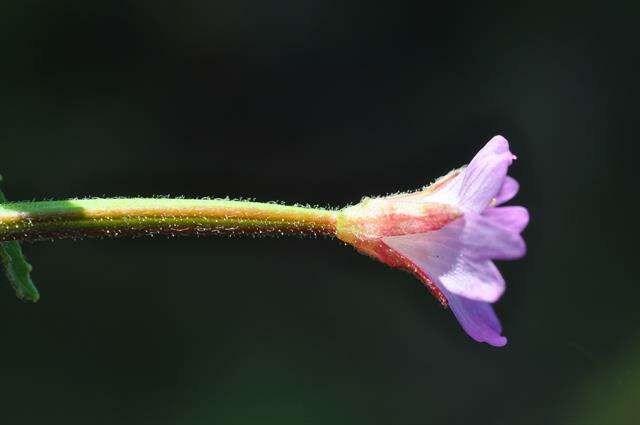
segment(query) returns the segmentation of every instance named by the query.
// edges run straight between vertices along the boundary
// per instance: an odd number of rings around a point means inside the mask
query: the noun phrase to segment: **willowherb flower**
[[[517,181],[506,174],[515,156],[510,152],[507,139],[496,135],[481,149],[467,166],[450,172],[422,190],[379,198],[364,198],[359,204],[343,209],[338,216],[337,235],[341,240],[354,246],[357,250],[390,266],[408,271],[417,276],[444,306],[449,306],[465,331],[475,340],[497,346],[505,346],[507,339],[502,334],[502,327],[491,305],[500,298],[505,288],[505,282],[492,260],[511,260],[525,256],[526,246],[520,234],[529,222],[528,210],[520,206],[499,206],[514,197],[520,188]]]

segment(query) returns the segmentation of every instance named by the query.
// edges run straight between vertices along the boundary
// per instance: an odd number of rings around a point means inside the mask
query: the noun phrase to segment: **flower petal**
[[[464,171],[463,181],[460,190],[459,203],[459,207],[466,211],[470,211],[481,212],[488,207],[492,200],[495,198],[502,187],[509,167],[515,157],[509,150],[509,146],[507,140],[501,136],[495,136],[481,149]]]
[[[466,259],[463,257],[459,257],[458,261],[447,268],[442,268],[438,269],[433,263],[431,269],[439,272],[436,280],[453,293],[469,299],[487,302],[495,302],[501,297],[505,289],[505,281],[495,265],[491,260],[484,260]]]
[[[455,316],[467,334],[477,341],[489,343],[494,346],[504,346],[508,340],[501,335],[502,330],[501,325],[489,303],[484,301],[480,301],[456,294],[446,288],[452,283],[447,271],[443,272],[443,267],[450,255],[442,255],[443,251],[442,247],[424,240],[425,233],[422,238],[413,238],[409,236],[397,236],[387,237],[382,240],[392,249],[409,259],[415,266],[420,268],[442,292]],[[474,273],[458,275],[462,282],[468,279],[478,283]],[[479,262],[471,262],[472,266],[479,264],[490,264],[501,281],[502,278],[489,260]]]
[[[495,224],[504,228],[513,233],[521,233],[527,225],[529,221],[529,214],[527,209],[521,206],[506,206],[508,207],[491,208],[486,210],[482,215],[493,222]]]
[[[517,193],[519,186],[516,180],[506,176],[507,170],[515,157],[509,150],[508,142],[501,136],[495,136],[481,149],[467,166],[459,171],[455,177],[448,180],[434,191],[428,191],[422,200],[424,202],[432,202],[450,204],[465,211],[481,212],[488,207],[494,199],[499,203],[508,201]]]
[[[509,176],[506,176],[504,181],[500,190],[496,196],[496,201],[497,205],[502,204],[512,199],[518,193],[519,189],[519,183],[513,178]]]
[[[485,342],[493,346],[500,347],[506,345],[508,339],[501,335],[502,331],[502,327],[491,305],[485,302],[470,300],[456,295],[444,290],[445,295],[452,311],[460,324],[469,336],[479,342]]]
[[[508,219],[509,212],[496,220],[494,219],[492,214],[487,215],[486,212],[481,215],[472,213],[467,213],[463,220],[457,220],[463,222],[463,227],[460,231],[455,228],[462,226],[457,222],[451,223],[449,232],[457,231],[460,239],[464,247],[463,250],[465,255],[479,259],[489,259],[510,260],[522,258],[526,252],[526,245],[519,231],[515,231],[515,224],[510,225],[514,227],[505,227],[504,225]]]
[[[473,234],[476,226],[467,226],[468,220],[464,219],[458,219],[436,231],[409,235],[386,237],[382,239],[385,244],[410,260],[435,281],[452,293],[475,300],[487,302],[494,302],[504,293],[505,283],[501,275],[493,263],[482,250],[487,241],[484,235],[479,236],[475,242]],[[501,247],[488,254],[502,253]],[[491,245],[485,248],[489,251],[493,250]],[[464,235],[468,228],[471,235]]]

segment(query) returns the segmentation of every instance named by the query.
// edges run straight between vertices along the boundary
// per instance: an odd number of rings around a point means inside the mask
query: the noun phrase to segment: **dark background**
[[[519,158],[510,172],[523,184],[516,203],[528,206],[533,220],[524,234],[530,251],[524,260],[500,265],[509,288],[497,307],[510,343],[502,350],[472,341],[414,278],[376,263],[329,239],[161,239],[64,241],[24,244],[43,298],[36,306],[17,301],[7,283],[0,293],[0,418],[10,424],[235,424],[258,423],[291,424],[376,423],[387,424],[639,424],[640,378],[640,321],[636,231],[638,191],[633,166],[638,150],[638,7],[622,3],[460,4],[299,0],[295,1],[181,1],[169,6],[153,1],[21,1],[0,2],[0,168],[10,200],[101,196],[167,195],[240,197],[336,206],[357,202],[361,197],[417,188],[468,160],[493,134],[505,135]]]

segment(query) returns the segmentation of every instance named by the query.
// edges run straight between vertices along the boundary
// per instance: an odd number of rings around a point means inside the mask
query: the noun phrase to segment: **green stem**
[[[96,199],[0,203],[0,241],[54,239],[62,238],[135,236],[154,235],[195,235],[216,234],[237,235],[241,234],[264,235],[276,234],[335,235],[337,211],[315,208],[243,201],[194,199],[138,198],[119,199]]]

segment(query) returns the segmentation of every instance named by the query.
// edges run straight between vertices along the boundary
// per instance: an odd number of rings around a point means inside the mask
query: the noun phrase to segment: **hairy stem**
[[[0,241],[93,237],[141,236],[150,235],[205,235],[209,234],[238,235],[244,234],[263,235],[295,234],[310,235],[335,235],[337,212],[326,209],[221,199],[188,199],[138,198],[96,199],[0,203]]]

